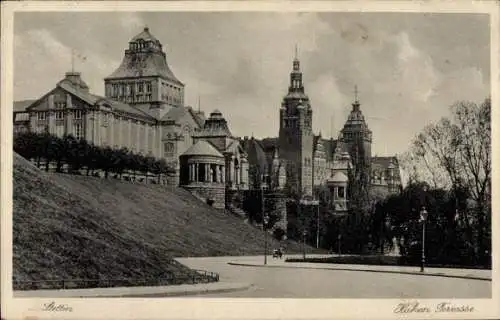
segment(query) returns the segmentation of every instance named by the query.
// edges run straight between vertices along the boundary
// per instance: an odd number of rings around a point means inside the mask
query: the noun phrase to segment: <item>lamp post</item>
[[[261,189],[260,187],[261,195],[261,209],[262,223],[262,227],[264,234],[265,246],[264,263],[266,266],[267,262],[267,237],[266,226],[268,222],[269,218],[265,213],[265,208],[264,187],[264,177],[262,174],[261,181]]]
[[[423,272],[424,272],[425,260],[425,238],[426,226],[426,222],[428,215],[428,213],[425,207],[422,207],[422,209],[420,213],[420,219],[422,223],[422,243],[421,262],[421,267],[420,271]]]
[[[299,214],[300,220],[301,218],[302,231],[303,245],[302,243],[303,255],[303,259],[305,259],[305,237],[306,233],[305,218],[303,214],[302,207],[302,205],[305,205],[309,202],[305,199],[300,199],[298,203]]]
[[[320,224],[319,207],[319,201],[317,200],[313,200],[312,203],[314,205],[317,207],[317,222],[316,239],[316,248],[319,248],[320,230]]]
[[[269,222],[269,217],[267,214],[265,217],[264,215],[263,224],[264,235],[265,243],[265,250],[264,261],[264,265],[267,265],[267,232],[266,227]]]
[[[305,242],[305,239],[307,234],[307,230],[304,229],[302,233],[303,237],[303,257],[304,261],[306,257]]]
[[[339,232],[337,239],[338,239],[338,254],[340,257],[341,253],[341,240],[342,236]]]

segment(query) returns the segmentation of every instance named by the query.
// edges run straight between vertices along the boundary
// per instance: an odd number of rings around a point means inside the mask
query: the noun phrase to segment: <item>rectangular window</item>
[[[152,86],[151,82],[147,82],[146,90],[147,92],[151,92],[152,90]]]
[[[41,112],[37,113],[37,119],[40,120],[46,120],[46,112]]]
[[[66,103],[64,102],[57,102],[55,103],[54,104],[56,109],[64,109],[66,105]]]
[[[338,187],[338,198],[344,198],[345,196],[345,191],[344,187]]]
[[[102,125],[107,127],[109,124],[109,118],[110,118],[108,113],[105,113],[103,116],[103,123]]]
[[[75,110],[74,113],[74,119],[82,119],[82,114],[83,114],[82,110]]]
[[[143,88],[143,84],[141,81],[138,85],[138,92],[141,93],[143,92],[144,86]]]
[[[165,158],[169,158],[173,156],[174,154],[174,144],[172,142],[168,142],[164,144],[164,156]]]
[[[82,139],[83,137],[83,124],[79,123],[80,124],[76,124],[74,128],[75,128],[75,138],[78,139]]]
[[[64,119],[64,112],[62,111],[57,111],[56,114],[56,120],[60,120]]]

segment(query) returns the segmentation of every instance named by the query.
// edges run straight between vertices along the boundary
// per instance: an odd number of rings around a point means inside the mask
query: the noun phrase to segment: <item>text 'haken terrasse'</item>
[[[474,307],[467,305],[455,305],[451,303],[447,302],[443,302],[438,304],[433,308],[426,306],[422,305],[418,302],[409,302],[405,303],[401,303],[397,305],[393,311],[395,313],[429,313],[433,312],[442,313],[450,313],[471,312],[475,312]]]

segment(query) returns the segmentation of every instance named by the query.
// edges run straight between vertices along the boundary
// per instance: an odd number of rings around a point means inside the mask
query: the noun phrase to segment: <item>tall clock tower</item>
[[[279,146],[280,158],[286,161],[287,181],[287,187],[292,194],[303,195],[312,195],[312,156],[313,142],[312,119],[312,111],[309,98],[305,93],[299,61],[296,53],[293,63],[292,71],[290,74],[290,83],[287,94],[284,97],[281,105],[280,112]]]

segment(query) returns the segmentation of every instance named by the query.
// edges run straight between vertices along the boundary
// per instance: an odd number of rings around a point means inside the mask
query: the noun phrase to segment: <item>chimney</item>
[[[68,80],[72,85],[81,90],[87,92],[89,92],[89,88],[86,83],[82,80],[80,72],[75,72],[71,71],[73,72],[67,72],[65,75],[65,80]]]

